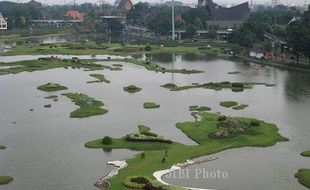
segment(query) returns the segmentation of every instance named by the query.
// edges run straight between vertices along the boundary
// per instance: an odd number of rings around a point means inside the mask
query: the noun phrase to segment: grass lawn
[[[301,155],[306,157],[310,157],[310,150],[309,150],[302,152]]]
[[[91,83],[102,82],[109,83],[112,81],[107,80],[103,74],[90,74],[90,76],[95,78],[99,80],[92,81],[88,81],[87,83]]]
[[[147,109],[155,109],[160,107],[160,105],[153,102],[145,102],[143,105],[144,108]]]
[[[39,90],[49,92],[56,91],[67,90],[68,88],[59,84],[53,83],[49,83],[42,85],[36,88]]]
[[[251,135],[245,134],[236,136],[232,138],[222,139],[213,139],[207,135],[218,130],[217,125],[220,115],[212,113],[202,112],[202,121],[196,122],[190,122],[178,123],[176,126],[190,138],[199,144],[195,146],[189,146],[174,142],[170,144],[160,143],[152,143],[126,142],[123,138],[117,139],[113,139],[113,143],[110,145],[104,145],[100,139],[92,141],[86,143],[85,146],[89,148],[126,148],[134,150],[143,150],[143,153],[139,153],[135,157],[128,160],[128,167],[120,170],[118,175],[110,180],[112,185],[108,188],[112,190],[127,189],[129,188],[124,187],[123,182],[128,176],[146,176],[154,181],[153,172],[169,168],[174,164],[187,161],[186,160],[222,151],[227,149],[244,147],[248,146],[259,147],[271,146],[279,142],[288,140],[279,134],[276,125],[261,121],[260,126],[254,129],[257,131],[256,135]],[[254,119],[248,118],[234,118],[242,122],[249,124]],[[145,158],[141,159],[141,154],[145,154]],[[164,156],[166,162],[162,162]]]
[[[71,99],[74,103],[80,107],[80,108],[72,112],[71,111],[70,117],[73,118],[82,118],[89,117],[97,115],[102,115],[107,113],[109,111],[100,107],[104,106],[104,104],[100,101],[93,99],[95,98],[90,97],[85,94],[79,93],[65,93],[67,94],[62,94],[64,95]]]
[[[309,188],[310,188],[310,169],[299,169],[297,175],[296,173],[296,177],[297,177],[299,182],[305,186]]]
[[[9,176],[0,176],[0,185],[4,185],[8,184],[13,181],[13,178]]]

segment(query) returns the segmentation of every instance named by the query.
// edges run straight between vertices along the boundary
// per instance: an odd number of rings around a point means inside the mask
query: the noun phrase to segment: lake
[[[205,168],[209,170],[220,169],[229,173],[229,178],[224,180],[188,179],[179,179],[163,178],[166,182],[174,184],[200,188],[233,189],[243,190],[254,189],[292,189],[305,190],[293,176],[299,168],[310,168],[309,159],[299,156],[300,152],[309,149],[310,119],[309,115],[310,99],[310,74],[301,72],[284,70],[271,67],[263,67],[258,70],[252,70],[247,65],[206,55],[180,54],[159,54],[146,56],[164,67],[198,69],[206,72],[192,75],[150,72],[142,67],[126,63],[121,71],[111,71],[107,70],[88,72],[77,69],[66,69],[62,68],[35,72],[25,72],[15,75],[4,75],[0,76],[1,97],[0,102],[0,144],[6,145],[8,149],[0,151],[0,175],[9,175],[15,178],[11,184],[0,187],[5,190],[15,190],[19,189],[34,190],[52,190],[56,189],[69,190],[97,189],[93,185],[97,179],[107,174],[112,168],[106,165],[107,161],[132,158],[137,152],[126,150],[113,150],[109,152],[84,148],[84,142],[106,136],[120,137],[136,131],[138,123],[150,126],[154,132],[162,135],[166,138],[186,144],[196,144],[175,127],[175,123],[193,120],[188,109],[190,105],[206,105],[211,107],[214,112],[237,116],[253,117],[277,124],[282,135],[289,138],[289,142],[279,143],[275,146],[266,148],[251,148],[233,149],[216,154],[218,160],[203,164],[189,167],[191,173],[197,168]],[[48,82],[59,83],[68,87],[68,92],[78,92],[85,93],[105,103],[105,107],[109,110],[109,114],[82,119],[70,119],[69,114],[77,108],[68,98],[60,95],[63,92],[49,93],[39,91],[35,87]],[[171,92],[159,86],[171,82],[181,85],[190,84],[194,82],[217,82],[219,81],[241,82],[245,81],[275,83],[275,87],[256,86],[252,89],[237,93],[230,90],[216,91],[204,89],[195,89],[177,92]],[[220,101],[232,100],[250,105],[244,110],[237,111],[219,106]],[[111,83],[85,83],[91,80],[90,73],[103,73]],[[143,89],[140,93],[132,94],[123,91],[123,87],[133,83]],[[143,109],[143,103],[149,101],[155,102],[161,105],[160,109],[148,110]],[[59,101],[48,100],[43,97],[55,94],[59,96]],[[0,57],[12,61],[21,59],[13,56],[9,58]],[[52,108],[43,108],[44,104],[52,104]],[[239,71],[242,73],[233,75],[227,72]]]

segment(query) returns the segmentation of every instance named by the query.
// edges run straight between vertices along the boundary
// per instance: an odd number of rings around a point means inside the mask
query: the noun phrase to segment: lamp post
[[[174,42],[175,38],[175,7],[174,0],[172,0],[172,39]]]

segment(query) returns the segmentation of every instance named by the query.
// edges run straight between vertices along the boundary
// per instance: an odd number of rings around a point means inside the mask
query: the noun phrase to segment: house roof
[[[126,8],[127,10],[126,5],[129,4],[131,9],[133,6],[133,2],[132,4],[131,0],[120,0],[120,1],[117,7],[118,10],[126,10]]]
[[[70,12],[69,10],[65,16],[68,17],[70,17],[74,19],[83,20],[84,20],[85,13],[80,12],[76,10],[70,10]]]
[[[2,14],[1,13],[0,11],[0,19],[3,20],[4,20],[4,18]]]
[[[243,3],[233,7],[228,8],[222,7],[215,3],[214,4],[212,0],[209,0],[206,5],[209,10],[211,14],[211,16],[210,20],[227,20],[225,21],[234,20],[244,20],[248,17],[250,13],[249,4],[248,2]]]

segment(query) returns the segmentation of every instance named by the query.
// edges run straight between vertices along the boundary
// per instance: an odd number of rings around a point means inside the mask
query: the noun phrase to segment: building
[[[33,27],[43,27],[58,28],[67,27],[71,27],[75,25],[79,25],[83,22],[80,20],[55,20],[49,19],[47,20],[29,20],[30,25]]]
[[[250,12],[249,3],[247,2],[228,8],[222,7],[215,3],[211,0],[198,0],[198,6],[206,8],[209,14],[208,18],[206,22],[208,26],[215,26],[222,29],[225,28],[233,28],[238,27],[243,24],[250,15]]]
[[[71,10],[67,12],[65,16],[66,17],[70,19],[83,21],[85,16],[85,13],[80,12],[76,10]]]
[[[7,30],[7,21],[6,21],[0,11],[0,30]]]
[[[118,7],[116,8],[118,12],[126,12],[132,9],[133,7],[133,2],[132,4],[131,0],[116,0],[115,3],[115,5]]]

